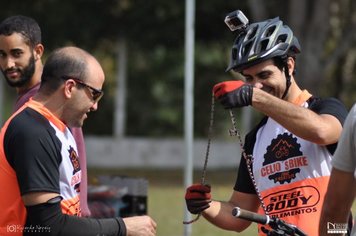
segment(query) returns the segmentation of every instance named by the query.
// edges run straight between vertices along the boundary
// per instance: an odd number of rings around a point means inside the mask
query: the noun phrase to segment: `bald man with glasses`
[[[76,143],[68,127],[81,127],[90,113],[98,109],[98,103],[103,94],[102,89],[105,78],[102,68],[97,60],[87,52],[79,48],[73,47],[64,47],[56,50],[49,56],[43,69],[41,85],[37,94],[32,98],[11,117],[6,122],[0,134],[0,208],[2,212],[0,216],[0,235],[78,235],[95,236],[99,235],[140,236],[154,236],[156,232],[156,224],[150,216],[138,216],[123,218],[118,217],[114,218],[100,219],[78,217],[80,213],[79,187],[81,180],[81,171],[78,159]]]

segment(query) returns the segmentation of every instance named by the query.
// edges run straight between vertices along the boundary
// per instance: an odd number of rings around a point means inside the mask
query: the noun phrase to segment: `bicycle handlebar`
[[[308,236],[303,231],[299,229],[295,226],[284,221],[278,218],[270,217],[267,215],[263,215],[236,207],[232,210],[232,215],[238,218],[239,218],[264,225],[269,225],[272,229],[274,231],[269,231],[267,235],[279,235],[300,236]]]
[[[244,210],[238,207],[235,207],[232,212],[232,215],[238,218],[244,219],[250,221],[261,224],[266,225],[264,224],[269,224],[270,220],[270,217],[267,215],[263,215],[255,213],[250,211]]]

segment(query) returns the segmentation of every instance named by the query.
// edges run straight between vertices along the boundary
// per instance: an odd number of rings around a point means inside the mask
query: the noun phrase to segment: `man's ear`
[[[295,69],[295,59],[292,57],[288,57],[287,59],[288,71],[289,69],[288,74],[291,75],[292,75]]]
[[[66,98],[71,98],[73,89],[76,85],[74,81],[70,79],[68,80],[66,80],[64,84],[64,94]]]
[[[34,48],[34,57],[36,61],[40,59],[41,59],[42,56],[44,51],[44,46],[41,44],[37,44]]]

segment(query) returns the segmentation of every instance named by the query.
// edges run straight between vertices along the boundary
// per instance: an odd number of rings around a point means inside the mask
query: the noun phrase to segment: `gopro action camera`
[[[224,21],[231,31],[235,31],[237,30],[239,32],[243,31],[247,26],[249,22],[248,18],[244,15],[242,11],[238,10],[237,10],[230,13],[226,16]]]

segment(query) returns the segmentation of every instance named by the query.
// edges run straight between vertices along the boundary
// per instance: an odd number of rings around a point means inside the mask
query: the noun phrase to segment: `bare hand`
[[[131,217],[123,218],[124,224],[125,222],[127,232],[127,236],[155,236],[156,234],[156,223],[151,217],[147,216],[133,216],[135,217]]]

